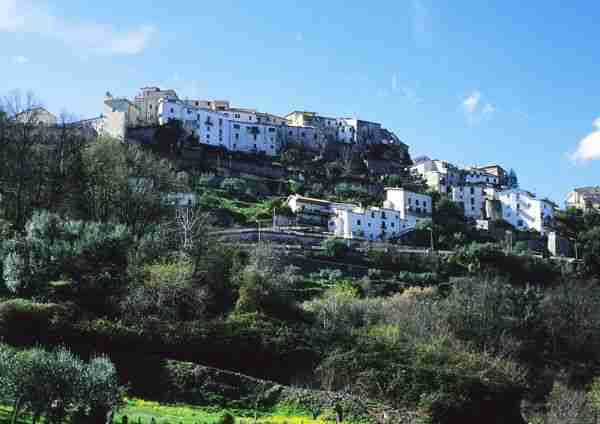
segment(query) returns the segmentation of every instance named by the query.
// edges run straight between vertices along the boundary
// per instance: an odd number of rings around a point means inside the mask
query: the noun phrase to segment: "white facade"
[[[410,168],[411,173],[415,175],[419,175],[424,178],[429,188],[441,193],[449,193],[451,187],[460,184],[461,180],[461,172],[457,167],[445,161],[437,160],[426,160],[415,165]]]
[[[297,194],[289,196],[286,203],[294,213],[310,212],[314,212],[326,214],[333,214],[337,211],[344,210],[352,210],[357,208],[359,206],[352,204],[332,202],[324,200],[305,197]]]
[[[165,203],[172,206],[181,207],[192,207],[196,205],[198,201],[198,197],[196,193],[188,192],[176,192],[174,193],[169,193],[165,194],[163,198]]]
[[[496,195],[496,199],[501,203],[502,209],[502,218],[516,228],[524,231],[532,229],[544,235],[546,223],[554,217],[554,206],[550,203],[546,201],[537,199],[533,194],[521,189],[511,189],[509,190],[499,191]]]
[[[600,187],[583,187],[581,188],[577,188],[568,194],[566,200],[566,204],[567,208],[574,208],[579,209],[583,211],[589,211],[593,209],[600,209]]]
[[[449,197],[451,201],[463,204],[465,217],[477,219],[483,218],[485,214],[485,199],[487,198],[486,187],[481,184],[469,184],[467,185],[459,185],[451,187],[449,193]]]
[[[104,118],[103,132],[112,137],[119,139],[124,139],[127,127],[133,125],[138,122],[140,114],[138,107],[128,100],[124,98],[113,98],[108,92],[105,97],[103,114]]]
[[[141,89],[140,94],[135,97],[133,102],[139,110],[138,120],[143,124],[156,124],[158,121],[158,117],[159,113],[158,108],[159,102],[163,100],[178,100],[178,97],[175,91],[170,89],[166,90],[162,90],[157,87],[145,87]]]
[[[336,236],[350,239],[357,238],[362,238],[372,241],[380,241],[395,237],[401,234],[409,228],[409,223],[401,218],[401,213],[397,210],[381,208],[371,207],[369,208],[357,208],[349,210],[337,210],[335,214],[329,222],[329,228]]]
[[[483,184],[498,185],[499,181],[497,176],[480,170],[475,168],[474,168],[464,170],[464,180],[466,184],[479,184],[479,183]]]
[[[431,219],[432,213],[432,198],[428,195],[422,194],[409,191],[402,188],[385,188],[386,196],[386,200],[383,206],[400,212],[400,218],[407,222],[408,227],[414,227],[420,222]]]
[[[18,113],[15,117],[16,121],[21,123],[33,125],[55,126],[58,122],[57,117],[46,109],[42,107],[37,107]]]
[[[257,122],[256,115],[248,112],[243,115],[233,110],[219,111],[193,106],[180,101],[162,100],[158,106],[158,114],[159,124],[163,125],[172,119],[182,121],[184,129],[193,135],[198,137],[200,144],[211,145],[216,147],[220,146],[232,151],[240,151],[250,153],[258,153],[262,152],[273,157],[278,153],[280,146],[279,130],[277,125]],[[237,120],[238,115],[241,120]]]

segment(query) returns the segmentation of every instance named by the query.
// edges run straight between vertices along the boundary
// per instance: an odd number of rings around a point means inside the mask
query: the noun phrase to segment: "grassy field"
[[[152,418],[156,424],[214,424],[218,423],[224,412],[214,409],[200,408],[184,405],[166,405],[155,402],[136,399],[128,399],[125,408],[116,415],[115,423],[122,424],[122,418],[126,415],[130,424],[152,424]],[[327,424],[333,422],[319,419],[314,420],[309,417],[294,416],[270,415],[258,417],[257,422],[263,424]],[[251,415],[251,411],[231,411],[236,418],[236,423],[243,424],[250,424],[255,422]],[[0,406],[0,424],[9,424],[11,408]],[[17,424],[31,424],[31,419],[23,415]]]

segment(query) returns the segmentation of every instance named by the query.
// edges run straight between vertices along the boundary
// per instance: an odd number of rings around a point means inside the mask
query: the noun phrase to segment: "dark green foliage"
[[[513,283],[523,284],[528,283],[543,285],[549,285],[557,281],[561,276],[560,267],[548,260],[525,255],[517,255],[504,252],[498,245],[490,244],[473,244],[456,250],[449,262],[460,267],[465,271],[472,274],[486,274],[503,276]]]
[[[322,246],[324,252],[328,257],[333,258],[339,259],[344,257],[349,250],[344,240],[336,238],[330,238],[323,241]]]
[[[46,344],[51,340],[51,333],[68,329],[76,320],[80,318],[80,313],[78,307],[73,304],[53,304],[37,303],[30,300],[22,299],[14,299],[0,303],[0,337],[9,342],[22,345],[41,343]]]

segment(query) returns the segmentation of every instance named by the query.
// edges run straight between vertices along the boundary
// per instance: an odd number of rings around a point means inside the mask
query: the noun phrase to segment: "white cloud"
[[[464,114],[466,119],[469,124],[475,124],[479,123],[483,120],[489,119],[497,110],[495,106],[488,102],[489,103],[483,102],[483,95],[479,90],[475,90],[461,100],[460,107]]]
[[[19,55],[14,58],[14,62],[21,65],[26,64],[29,62],[29,58],[25,57],[26,56]]]
[[[594,160],[600,160],[600,117],[594,120],[593,124],[596,130],[588,135],[580,141],[577,150],[569,155],[572,161],[577,164],[588,162]]]
[[[71,46],[88,49],[101,54],[128,55],[138,54],[145,49],[156,30],[153,26],[146,25],[131,29],[118,29],[114,26],[94,23],[81,23],[68,21],[52,12],[48,5],[38,0],[0,0],[0,8],[3,12],[0,16],[0,32],[14,32],[35,34],[45,37],[55,38]]]

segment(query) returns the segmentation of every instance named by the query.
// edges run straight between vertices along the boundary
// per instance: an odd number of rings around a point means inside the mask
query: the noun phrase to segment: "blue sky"
[[[32,90],[52,112],[68,111],[84,118],[101,114],[103,92],[132,97],[144,85],[154,84],[177,90],[180,96],[230,99],[235,105],[281,114],[300,108],[335,116],[357,116],[382,123],[410,145],[412,157],[423,154],[464,165],[497,163],[517,171],[521,186],[563,204],[565,194],[575,186],[600,184],[600,121],[598,56],[600,5],[590,1],[568,2],[563,1],[527,2],[509,0],[492,2],[415,0],[357,2],[345,0],[272,2],[204,1],[151,2],[147,1],[0,0],[0,94],[15,89]]]

